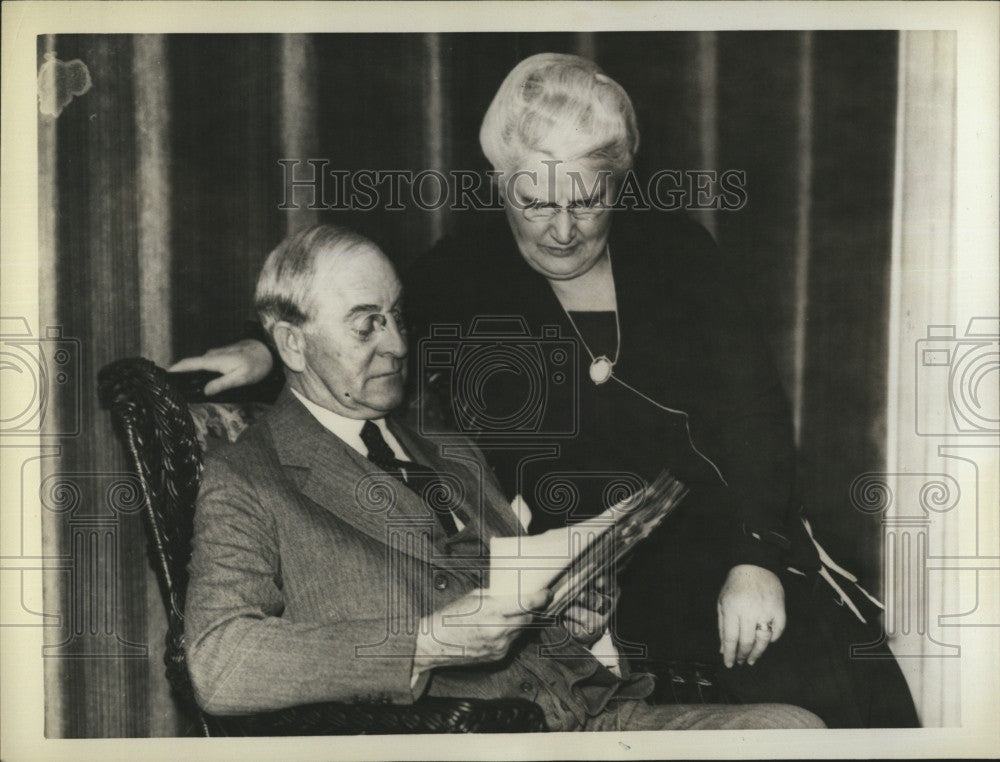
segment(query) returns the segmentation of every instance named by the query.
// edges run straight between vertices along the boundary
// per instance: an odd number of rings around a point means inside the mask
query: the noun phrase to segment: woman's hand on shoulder
[[[752,666],[772,642],[781,637],[786,623],[783,588],[780,579],[772,572],[757,565],[741,564],[731,569],[720,593],[717,606],[719,635],[721,643],[720,649],[726,667],[745,663]]]
[[[204,393],[209,396],[231,389],[255,383],[266,377],[273,367],[272,357],[267,347],[261,342],[255,339],[245,339],[233,344],[208,350],[205,354],[180,360],[169,368],[168,372],[211,371],[221,373],[221,377],[214,379],[205,386]]]

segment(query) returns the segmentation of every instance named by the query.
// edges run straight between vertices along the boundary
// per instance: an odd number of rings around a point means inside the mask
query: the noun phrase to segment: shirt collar
[[[296,397],[322,426],[347,444],[364,457],[367,457],[368,449],[361,438],[361,430],[366,420],[348,418],[318,405],[307,398],[295,389],[290,389]],[[399,460],[410,460],[405,451],[387,426],[384,418],[370,419],[380,430],[385,440]]]

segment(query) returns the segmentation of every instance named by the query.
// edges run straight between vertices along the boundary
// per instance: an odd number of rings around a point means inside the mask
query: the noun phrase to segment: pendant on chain
[[[589,374],[591,379],[596,385],[600,385],[608,381],[612,375],[613,369],[613,364],[606,356],[602,355],[593,359],[589,369]]]

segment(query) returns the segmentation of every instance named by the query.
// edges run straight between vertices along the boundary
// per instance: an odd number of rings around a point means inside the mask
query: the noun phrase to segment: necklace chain
[[[587,343],[571,314],[572,313],[560,304],[570,323],[587,352],[591,358],[591,376],[597,384],[603,383],[613,375],[614,367],[618,361],[621,349],[621,331],[618,306],[616,302],[614,311],[616,330],[616,346],[614,358],[610,359],[605,355],[596,356]],[[594,369],[603,358],[610,366],[607,377],[598,382],[594,376]],[[610,269],[611,262],[610,247],[606,245],[606,252]],[[612,271],[612,285],[613,283],[613,269]]]
[[[690,419],[687,412],[669,407],[657,401],[614,375],[614,367],[618,360],[621,348],[621,332],[617,300],[614,312],[616,323],[616,348],[614,360],[610,360],[604,355],[596,357],[586,342],[579,329],[572,317],[569,310],[563,309],[573,328],[591,358],[591,377],[595,384],[599,385],[612,380],[654,406],[664,411],[682,416],[685,423],[685,430],[692,450],[706,462],[718,476],[722,483],[728,487],[728,483],[718,466],[701,451],[697,448],[691,435],[690,426]],[[611,371],[599,380],[594,376],[595,368],[602,358],[609,363]],[[610,262],[610,247],[605,250]]]

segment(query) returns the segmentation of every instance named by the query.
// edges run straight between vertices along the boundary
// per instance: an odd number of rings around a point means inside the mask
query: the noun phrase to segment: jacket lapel
[[[266,421],[280,462],[303,495],[362,533],[391,548],[433,565],[455,567],[457,559],[449,559],[447,541],[434,516],[420,497],[398,480],[380,469],[320,424],[285,386]],[[425,450],[408,438],[404,444],[418,461]],[[462,565],[469,566],[466,559],[454,570],[463,574]]]
[[[393,542],[391,534],[406,531],[419,533],[434,520],[419,499],[400,482],[381,470],[320,424],[286,387],[277,400],[268,419],[268,424],[279,460],[302,494],[367,536],[430,563],[432,552],[425,542]]]
[[[513,536],[519,532],[519,525],[504,496],[494,484],[492,476],[477,450],[467,440],[439,445],[419,436],[402,421],[390,417],[387,422],[392,432],[408,451],[412,458],[442,473],[453,475],[461,481],[465,496],[463,507],[472,521],[458,536],[449,539],[451,543],[467,538],[467,534],[475,534],[487,543],[492,536]]]

